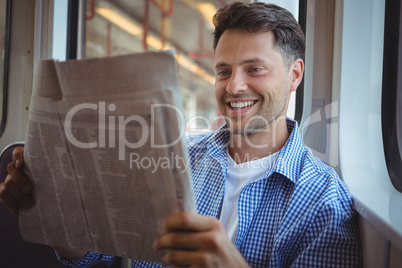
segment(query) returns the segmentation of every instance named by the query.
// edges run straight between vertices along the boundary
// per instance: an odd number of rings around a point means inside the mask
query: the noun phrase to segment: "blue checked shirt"
[[[241,192],[238,205],[239,226],[235,245],[251,267],[361,267],[361,251],[356,212],[353,210],[352,197],[347,187],[339,178],[336,172],[318,159],[303,145],[296,122],[288,119],[287,124],[290,135],[284,147],[280,150],[275,163],[260,179],[247,185]],[[230,135],[228,129],[224,126],[212,133],[190,136],[187,140],[191,164],[194,191],[198,213],[212,217],[218,218],[223,198],[226,176],[228,168],[226,150]],[[89,267],[98,262],[112,263],[114,257],[91,252],[78,261],[70,261],[58,256],[61,261],[74,267]],[[134,260],[132,267],[162,267],[161,265]]]

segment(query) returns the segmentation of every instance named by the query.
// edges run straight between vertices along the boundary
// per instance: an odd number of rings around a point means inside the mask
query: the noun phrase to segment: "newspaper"
[[[160,263],[163,253],[152,250],[152,243],[163,231],[163,223],[168,215],[181,211],[195,211],[186,147],[184,143],[184,120],[180,112],[180,99],[177,80],[174,51],[164,51],[105,58],[59,62],[45,60],[38,64],[30,109],[24,156],[25,164],[24,171],[33,184],[34,208],[20,210],[20,228],[23,238],[28,241],[53,246],[84,250]]]

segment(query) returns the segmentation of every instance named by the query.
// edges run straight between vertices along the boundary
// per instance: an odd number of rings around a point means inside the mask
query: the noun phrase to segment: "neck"
[[[256,132],[249,134],[232,134],[229,146],[229,152],[232,158],[238,164],[245,162],[263,158],[270,155],[275,153],[281,149],[285,144],[289,136],[285,119],[281,119],[280,121],[275,121],[269,126]]]

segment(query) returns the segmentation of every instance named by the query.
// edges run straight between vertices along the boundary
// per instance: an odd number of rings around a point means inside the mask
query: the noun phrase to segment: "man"
[[[361,267],[361,256],[356,214],[352,207],[352,198],[347,187],[338,177],[334,170],[321,162],[302,143],[296,122],[286,118],[286,114],[290,93],[296,90],[302,79],[304,67],[304,37],[300,27],[289,12],[277,6],[260,3],[232,3],[217,12],[214,19],[216,28],[214,34],[215,63],[216,75],[215,90],[217,102],[227,122],[216,132],[188,137],[188,145],[198,214],[182,213],[171,215],[165,222],[165,233],[154,242],[155,250],[168,250],[163,259],[164,265],[202,267]],[[0,188],[0,198],[16,214],[19,204],[33,205],[27,194],[33,189],[21,172],[23,150],[19,149],[14,152],[14,162],[9,167],[9,175]],[[56,249],[64,263],[81,267],[89,266],[101,260],[108,263],[114,257],[66,249]],[[133,267],[154,267],[159,265],[134,260]]]

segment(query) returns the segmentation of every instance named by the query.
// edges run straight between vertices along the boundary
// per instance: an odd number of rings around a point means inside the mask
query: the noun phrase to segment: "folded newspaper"
[[[184,119],[182,115],[174,51],[135,54],[105,58],[56,62],[52,60],[41,61],[37,66],[34,89],[30,108],[24,156],[25,164],[24,171],[33,184],[34,208],[20,210],[20,228],[23,238],[27,241],[54,246],[85,250],[160,263],[163,253],[152,250],[152,243],[163,231],[163,223],[168,215],[181,211],[195,211],[184,137]]]

